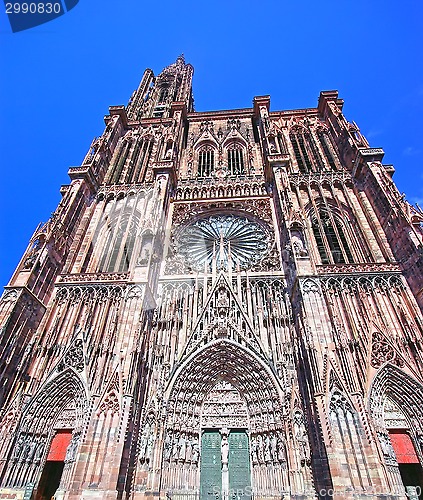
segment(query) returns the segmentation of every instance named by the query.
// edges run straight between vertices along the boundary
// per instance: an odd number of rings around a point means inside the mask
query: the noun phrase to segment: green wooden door
[[[229,470],[229,500],[245,500],[251,498],[250,459],[248,437],[244,431],[231,431],[228,438],[229,444],[229,458],[228,462]]]
[[[201,500],[213,500],[221,498],[222,481],[221,462],[221,437],[219,431],[205,431],[202,436],[201,457],[200,495]]]

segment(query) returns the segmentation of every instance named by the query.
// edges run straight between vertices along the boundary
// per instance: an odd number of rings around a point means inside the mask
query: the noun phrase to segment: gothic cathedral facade
[[[321,92],[316,108],[270,112],[270,96],[254,97],[252,108],[195,113],[191,88],[193,69],[181,56],[156,77],[148,68],[127,106],[110,106],[103,135],[93,141],[81,166],[69,168],[70,184],[61,187],[62,199],[51,218],[36,230],[0,301],[1,355],[0,499],[73,500],[87,499],[262,500],[299,499],[418,499],[423,482],[423,213],[406,202],[392,181],[393,167],[382,163],[383,149],[371,148],[355,124],[346,120],[336,91]]]

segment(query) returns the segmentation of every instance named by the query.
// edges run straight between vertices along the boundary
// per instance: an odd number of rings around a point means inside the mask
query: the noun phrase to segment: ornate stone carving
[[[316,280],[308,278],[302,281],[301,282],[301,287],[302,291],[304,294],[315,293],[319,294],[320,292],[320,288],[318,280]]]
[[[251,436],[251,442],[250,446],[251,450],[251,458],[253,465],[286,465],[287,457],[286,459],[285,441],[283,431],[279,430],[278,431],[258,433],[253,433]]]
[[[401,359],[387,340],[381,333],[376,331],[372,335],[372,351],[370,363],[375,368],[380,368],[384,363],[389,362],[401,367],[405,364],[402,359]]]
[[[109,412],[112,414],[119,413],[120,409],[120,405],[119,400],[117,394],[113,391],[106,395],[101,404],[99,407],[98,413],[100,414],[104,412],[104,413],[108,413]]]
[[[395,453],[388,434],[384,432],[377,432],[378,437],[385,461],[387,465],[397,465],[397,461]]]
[[[2,297],[1,298],[1,302],[9,302],[13,303],[17,301],[19,292],[18,291],[17,289],[6,289],[4,292]]]
[[[140,441],[139,450],[139,459],[141,463],[148,464],[151,462],[155,439],[155,433],[154,416],[150,415],[147,419],[146,423],[143,430]]]
[[[168,428],[166,432],[163,448],[163,460],[165,464],[173,463],[188,464],[195,466],[198,464],[199,456],[199,438],[197,433],[193,432],[186,432]]]
[[[81,434],[78,432],[74,433],[73,433],[70,444],[68,446],[67,451],[66,449],[65,463],[75,462],[77,450],[78,449],[81,438]]]
[[[42,434],[20,433],[14,447],[12,457],[12,462],[29,463],[39,463],[43,455],[46,441],[46,436]]]
[[[303,186],[307,187],[312,185],[321,186],[324,184],[334,185],[339,184],[344,184],[352,186],[353,182],[352,177],[350,173],[344,170],[338,171],[329,171],[313,172],[305,174],[303,173],[294,174],[290,174],[289,179],[290,184],[295,188]]]
[[[193,328],[183,353],[184,357],[196,350],[200,346],[219,338],[225,338],[230,339],[242,345],[246,344],[257,353],[264,357],[263,350],[256,334],[244,310],[240,308],[234,294],[225,278],[221,276],[215,285],[208,298],[201,314],[197,320]]]
[[[404,290],[404,283],[401,278],[401,275],[395,273],[383,272],[378,274],[368,273],[362,275],[358,274],[341,274],[338,276],[321,276],[319,279],[320,284],[325,291],[331,291],[336,292],[342,290],[361,290],[365,291],[372,290],[379,290],[385,292],[395,290]]]
[[[67,367],[71,367],[75,369],[80,374],[84,369],[85,363],[84,358],[83,345],[83,341],[80,339],[76,339],[66,353],[64,357],[57,367],[58,372],[63,371]]]
[[[223,212],[242,215],[250,215],[269,224],[272,224],[272,216],[271,207],[268,199],[251,199],[247,202],[227,201],[218,201],[215,203],[201,203],[197,202],[193,203],[175,203],[173,215],[173,227],[183,224],[204,214],[217,213],[215,212],[225,213]]]
[[[202,413],[201,424],[203,428],[249,428],[247,405],[245,401],[238,392],[229,382],[220,381],[208,395],[203,404]]]
[[[123,295],[126,285],[122,284],[117,285],[101,284],[91,284],[87,285],[82,285],[78,286],[74,285],[58,285],[56,289],[56,303],[61,304],[67,302],[71,304],[89,301],[102,302],[108,300],[113,301],[120,301]]]
[[[309,441],[308,434],[306,429],[304,416],[301,411],[298,410],[294,412],[293,419],[293,435],[297,445],[302,466],[306,465],[310,465],[311,461],[311,457]]]
[[[399,271],[399,267],[397,264],[387,263],[368,263],[364,264],[339,264],[325,265],[317,266],[318,274],[343,274],[360,273],[391,272],[395,272]]]
[[[225,214],[218,214],[199,219],[191,224],[181,228],[176,238],[176,253],[182,254],[192,268],[198,271],[204,270],[206,264],[208,268],[215,265],[218,270],[230,267],[243,269],[250,268],[263,258],[264,254],[268,252],[270,247],[270,236],[268,231],[263,225],[244,217]]]
[[[261,176],[244,176],[242,177],[221,179],[217,180],[213,178],[201,179],[196,179],[194,183],[192,179],[180,181],[175,193],[175,201],[201,200],[202,199],[206,200],[231,197],[232,198],[250,198],[254,196],[267,196],[267,190]]]
[[[75,283],[82,282],[80,283],[95,282],[101,283],[112,282],[125,282],[128,278],[128,273],[119,273],[101,272],[96,273],[86,273],[68,274],[64,274],[60,275],[59,279],[60,283]]]

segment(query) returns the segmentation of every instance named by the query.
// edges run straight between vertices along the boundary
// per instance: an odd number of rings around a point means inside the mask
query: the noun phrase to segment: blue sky
[[[74,9],[60,18],[34,29],[12,34],[6,15],[0,14],[0,141],[2,180],[0,186],[0,284],[6,285],[38,223],[47,220],[60,199],[59,186],[68,183],[67,168],[81,163],[93,137],[102,134],[104,117],[110,105],[126,104],[147,66],[157,73],[182,53],[194,67],[194,92],[196,111],[250,107],[254,95],[271,94],[271,110],[315,107],[320,90],[338,89],[345,102],[344,112],[347,118],[356,122],[373,147],[383,147],[386,153],[384,162],[396,165],[395,181],[410,202],[423,202],[422,136],[423,96],[423,3],[419,0],[366,0],[240,1],[195,2],[191,1],[81,0]]]

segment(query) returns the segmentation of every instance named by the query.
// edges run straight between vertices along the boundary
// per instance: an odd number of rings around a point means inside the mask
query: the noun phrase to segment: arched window
[[[198,159],[198,177],[210,177],[214,170],[214,149],[210,146],[203,146],[199,152]]]
[[[147,136],[138,141],[134,149],[131,160],[129,169],[128,170],[125,181],[127,183],[138,182],[142,182],[147,168],[149,166],[154,144],[154,138],[151,136]]]
[[[320,256],[322,264],[352,263],[354,261],[341,223],[337,217],[330,214],[325,210],[321,210],[318,215],[312,221],[312,227],[314,236]]]
[[[103,253],[100,261],[99,268],[100,272],[128,272],[135,243],[136,231],[136,220],[128,216],[124,216],[119,221],[115,219],[115,223],[110,224],[103,249]]]
[[[227,150],[228,168],[229,175],[245,175],[245,170],[243,150],[242,146],[236,143],[230,144]]]
[[[286,152],[285,140],[284,139],[281,133],[279,132],[277,135],[278,144],[279,146],[279,150],[281,154],[285,154]]]
[[[318,135],[320,144],[324,153],[327,162],[333,171],[337,169],[334,156],[332,152],[332,149],[330,144],[330,140],[327,134],[327,131],[322,128],[318,130]]]
[[[302,127],[294,127],[290,133],[290,139],[294,152],[298,167],[301,173],[309,173],[315,171],[320,171],[322,168],[322,161],[316,145],[309,131],[308,131]]]
[[[164,86],[160,89],[159,100],[158,98],[158,103],[165,103],[168,97],[169,93],[169,88],[168,86]]]

